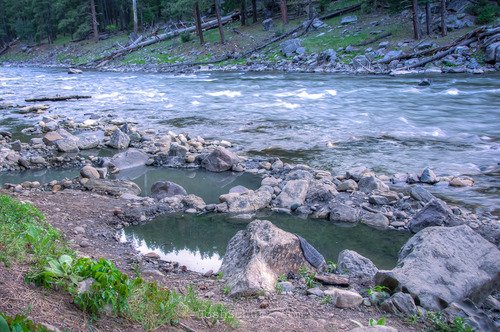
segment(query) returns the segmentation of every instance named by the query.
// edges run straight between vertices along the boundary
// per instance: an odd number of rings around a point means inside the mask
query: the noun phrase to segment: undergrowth
[[[201,300],[190,286],[184,295],[162,287],[154,283],[145,281],[139,276],[132,279],[122,272],[109,260],[103,259],[77,258],[76,252],[70,250],[62,240],[60,232],[44,221],[44,216],[32,205],[20,202],[7,196],[0,195],[0,261],[7,265],[17,262],[30,262],[33,268],[26,279],[40,286],[66,291],[72,295],[75,304],[95,318],[104,312],[111,311],[115,314],[140,323],[145,330],[154,330],[166,324],[175,324],[180,317],[193,316],[215,323],[222,322],[235,328],[239,323],[223,304],[215,304],[208,300]],[[42,329],[37,330],[33,329],[18,329],[14,331],[46,331]]]

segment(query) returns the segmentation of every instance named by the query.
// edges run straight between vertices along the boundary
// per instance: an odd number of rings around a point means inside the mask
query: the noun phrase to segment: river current
[[[481,210],[498,214],[500,183],[498,173],[500,158],[500,74],[487,75],[386,76],[352,76],[327,74],[211,72],[185,75],[140,73],[87,72],[82,75],[69,75],[62,69],[0,67],[0,97],[3,103],[25,104],[24,99],[30,97],[77,94],[91,95],[92,99],[68,102],[52,103],[48,114],[66,115],[77,120],[104,117],[117,117],[136,122],[142,128],[152,128],[162,131],[186,132],[193,136],[200,135],[205,138],[226,139],[236,144],[238,149],[250,155],[278,156],[293,163],[304,163],[339,174],[355,166],[366,166],[379,173],[417,173],[427,166],[433,168],[438,175],[470,175],[477,181],[473,188],[458,189],[442,184],[429,188],[436,194]],[[0,129],[19,130],[39,120],[44,116],[29,118],[9,110],[1,110]],[[433,84],[423,87],[417,85],[424,78],[430,78]]]

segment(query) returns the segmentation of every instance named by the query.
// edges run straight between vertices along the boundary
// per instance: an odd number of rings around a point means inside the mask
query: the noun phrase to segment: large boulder
[[[345,250],[341,251],[338,257],[338,268],[343,274],[347,274],[349,277],[355,279],[360,282],[363,283],[371,282],[378,271],[378,269],[371,260],[359,254],[355,251],[350,250]]]
[[[280,44],[281,49],[282,53],[286,56],[292,56],[297,50],[298,49],[302,47],[302,42],[300,39],[296,38],[294,39],[286,40]]]
[[[230,151],[223,147],[217,147],[209,154],[203,159],[201,163],[202,167],[203,167],[209,171],[216,172],[220,172],[227,171],[231,169],[233,165],[239,164],[240,158],[236,154]]]
[[[341,21],[341,24],[344,25],[353,23],[357,22],[358,19],[357,16],[353,15],[351,16],[344,16]]]
[[[306,196],[306,201],[310,204],[326,204],[333,200],[338,193],[334,184],[329,181],[320,181],[316,180],[310,182],[308,190]]]
[[[110,162],[114,168],[114,169],[119,171],[131,168],[143,166],[147,164],[149,157],[146,153],[140,150],[133,148],[127,150],[116,154],[110,159]]]
[[[220,196],[219,200],[223,203],[227,203],[228,208],[228,212],[235,213],[243,213],[254,212],[264,208],[268,207],[271,202],[272,198],[272,193],[267,190],[260,190],[255,191],[249,190],[243,193],[239,193],[235,192],[223,195]]]
[[[427,227],[434,226],[455,226],[459,224],[458,220],[446,203],[438,199],[432,199],[412,218],[408,224],[408,228],[415,233]]]
[[[88,190],[115,196],[119,196],[125,194],[140,195],[141,191],[140,187],[132,181],[124,180],[116,180],[94,179],[88,179],[88,181],[84,181],[83,186]]]
[[[291,180],[286,183],[281,192],[276,199],[276,205],[280,207],[286,208],[290,208],[295,205],[303,205],[307,196],[309,185],[309,181],[305,180]]]
[[[183,196],[187,196],[187,191],[181,186],[173,182],[167,181],[156,181],[151,188],[151,197],[157,200],[162,200],[163,198],[175,196],[179,195]]]
[[[452,227],[430,227],[421,231],[410,239],[400,251],[397,266],[391,271],[379,271],[374,278],[376,284],[385,286],[395,291],[402,291],[410,294],[418,305],[431,310],[442,310],[452,303],[468,299],[479,305],[494,290],[498,291],[500,284],[500,252],[496,246],[486,240],[466,225]]]
[[[249,296],[258,294],[264,291],[273,291],[279,275],[291,272],[297,273],[301,266],[308,266],[312,268],[306,260],[301,249],[299,240],[297,236],[279,229],[270,222],[265,220],[253,220],[246,229],[238,232],[229,242],[220,270],[223,274],[231,290],[230,295],[238,295]]]
[[[360,221],[360,211],[357,209],[342,203],[333,203],[330,207],[330,215],[329,219],[334,222],[338,222],[343,223],[345,222],[350,223],[356,223]]]

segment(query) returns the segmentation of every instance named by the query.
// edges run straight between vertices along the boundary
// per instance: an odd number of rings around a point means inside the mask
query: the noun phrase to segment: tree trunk
[[[257,0],[252,0],[252,7],[253,19],[253,23],[257,23],[258,19],[257,12]]]
[[[414,35],[414,39],[418,40],[421,38],[420,33],[420,26],[418,18],[418,0],[414,0],[412,1],[413,13],[413,23]]]
[[[313,19],[314,17],[314,11],[313,7],[312,0],[308,0],[307,7],[307,11],[309,20]]]
[[[134,33],[137,34],[138,32],[138,25],[137,8],[137,0],[132,0],[133,6],[133,25]]]
[[[447,34],[446,19],[447,15],[446,4],[446,0],[441,0],[441,32],[442,36],[446,36]]]
[[[427,35],[431,35],[432,29],[431,27],[432,23],[431,9],[430,2],[427,2],[426,5],[425,9],[426,11],[426,31]]]
[[[280,6],[282,18],[283,24],[288,24],[288,18],[287,5],[287,1],[285,0],[281,0],[280,2]]]
[[[96,40],[96,42],[99,38],[99,35],[97,18],[96,13],[95,2],[94,0],[90,0],[91,12],[92,24],[93,28],[93,32],[94,40]]]
[[[216,13],[220,37],[221,44],[224,44],[225,42],[223,24],[222,26],[220,11],[219,0],[214,0],[215,9]]]
[[[202,28],[201,16],[199,7],[199,3],[197,0],[194,4],[194,13],[196,25],[197,34],[198,34],[200,41],[200,42],[203,46],[204,43],[204,40]]]
[[[241,26],[245,26],[246,24],[246,0],[241,0],[240,17],[241,22]]]

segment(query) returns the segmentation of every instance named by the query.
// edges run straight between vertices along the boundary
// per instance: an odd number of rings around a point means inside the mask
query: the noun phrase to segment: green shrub
[[[192,36],[191,33],[187,32],[184,32],[180,34],[180,38],[182,43],[186,43],[191,41],[192,40]]]
[[[463,317],[455,317],[453,321],[449,322],[445,318],[441,312],[429,312],[427,317],[429,321],[433,326],[432,327],[433,331],[440,332],[472,332],[474,331],[465,321]]]
[[[0,314],[0,332],[6,332],[10,331],[17,332],[49,332],[51,331],[41,324],[36,324],[23,315],[17,315],[14,317],[10,317],[1,313]]]
[[[493,3],[487,0],[481,0],[476,3],[471,5],[469,8],[469,12],[473,15],[477,16],[476,21],[477,24],[487,24],[493,22],[497,19],[500,14],[500,7],[497,3]]]

